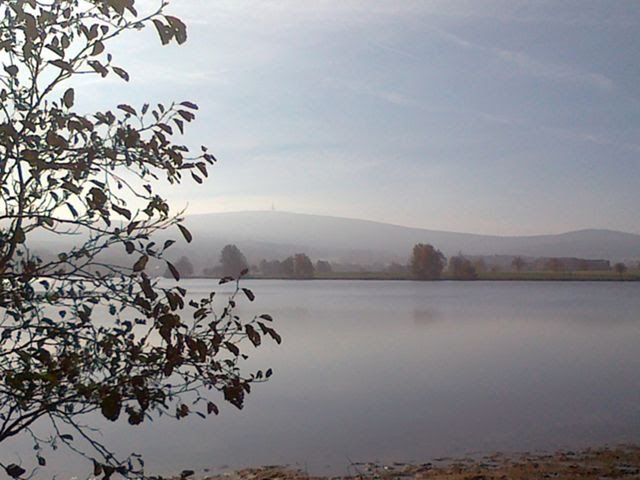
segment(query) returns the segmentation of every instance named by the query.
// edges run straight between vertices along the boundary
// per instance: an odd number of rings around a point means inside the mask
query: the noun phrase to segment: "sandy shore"
[[[436,459],[428,463],[420,464],[395,463],[391,465],[384,465],[361,463],[352,465],[353,474],[348,477],[312,477],[302,471],[283,466],[270,466],[244,469],[234,472],[204,477],[208,480],[326,480],[330,478],[386,480],[396,479],[437,480],[506,480],[543,479],[566,480],[570,479],[593,480],[618,479],[640,479],[640,446],[621,446],[608,448],[589,449],[581,451],[562,451],[549,454],[536,454],[504,455],[499,453],[476,459]]]

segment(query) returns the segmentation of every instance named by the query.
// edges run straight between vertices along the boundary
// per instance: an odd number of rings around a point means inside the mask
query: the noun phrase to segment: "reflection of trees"
[[[415,326],[420,326],[425,327],[437,322],[439,320],[440,314],[436,310],[432,309],[420,309],[414,308],[413,313],[413,318]]]

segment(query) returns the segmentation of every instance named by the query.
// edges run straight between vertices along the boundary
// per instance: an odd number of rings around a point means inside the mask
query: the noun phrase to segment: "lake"
[[[242,412],[220,400],[221,415],[204,420],[195,417],[177,422],[163,419],[140,427],[129,427],[125,421],[104,426],[104,440],[118,445],[118,450],[143,453],[150,472],[169,473],[192,467],[198,471],[273,464],[292,464],[316,473],[347,473],[350,461],[426,461],[434,457],[510,451],[583,447],[640,440],[640,283],[604,282],[468,282],[302,281],[245,281],[256,295],[255,303],[242,302],[240,310],[245,317],[254,312],[271,314],[284,343],[278,348],[272,341],[255,351],[255,363],[275,370],[271,381],[255,386]],[[84,462],[51,458],[56,470],[63,474],[89,471]],[[219,288],[212,280],[184,280],[187,289],[202,293]]]

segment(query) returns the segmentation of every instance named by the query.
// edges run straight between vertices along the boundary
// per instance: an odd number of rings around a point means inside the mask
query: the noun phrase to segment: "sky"
[[[188,27],[188,43],[162,47],[152,28],[124,35],[113,44],[115,62],[130,71],[129,84],[115,78],[87,80],[75,97],[87,108],[107,108],[118,104],[191,100],[200,106],[197,118],[181,141],[192,147],[207,144],[219,160],[207,182],[162,190],[177,208],[188,206],[188,213],[271,210],[350,217],[439,230],[508,235],[556,233],[585,228],[607,228],[640,234],[640,1],[524,1],[512,0],[428,1],[324,0],[313,1],[172,0],[166,11],[183,19]],[[138,0],[137,5],[148,6],[155,0]]]

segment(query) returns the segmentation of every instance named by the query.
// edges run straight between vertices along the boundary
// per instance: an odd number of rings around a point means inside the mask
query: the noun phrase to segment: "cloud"
[[[335,88],[343,90],[347,90],[358,95],[368,96],[390,104],[395,106],[406,107],[420,107],[419,103],[415,100],[402,93],[395,91],[376,87],[368,83],[357,81],[333,78],[330,77],[325,79],[324,84],[330,88]]]
[[[518,52],[500,49],[489,49],[505,61],[514,65],[531,75],[552,80],[556,80],[589,85],[595,88],[607,91],[614,89],[614,82],[603,74],[587,72],[572,66],[553,63],[541,62],[522,52]]]
[[[615,86],[611,79],[602,74],[585,71],[572,65],[541,61],[523,52],[485,46],[471,42],[459,36],[440,29],[434,29],[437,33],[450,42],[463,48],[488,54],[516,67],[522,72],[535,77],[551,80],[586,85],[604,91],[612,91]]]

